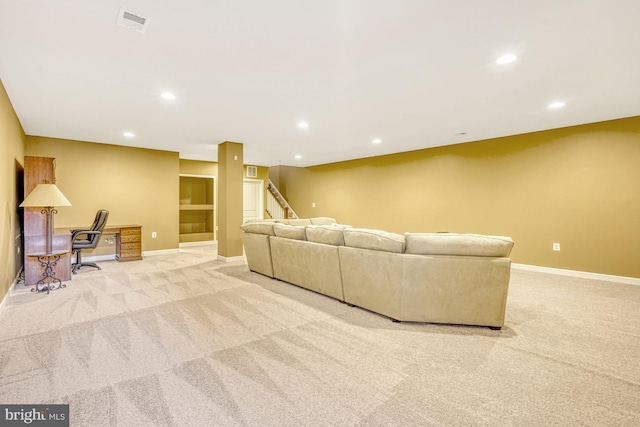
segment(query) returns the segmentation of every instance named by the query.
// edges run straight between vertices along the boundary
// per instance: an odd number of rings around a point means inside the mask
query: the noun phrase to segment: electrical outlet
[[[157,238],[157,234],[156,232],[152,232],[151,235],[152,238]]]
[[[560,251],[560,243],[553,243],[553,251]]]
[[[314,207],[316,207],[316,203],[314,202],[312,203],[312,207],[316,208]]]

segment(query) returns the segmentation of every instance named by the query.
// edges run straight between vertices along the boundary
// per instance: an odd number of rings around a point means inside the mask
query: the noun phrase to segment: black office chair
[[[85,266],[95,267],[99,270],[102,270],[96,263],[90,262],[82,262],[81,257],[81,251],[84,249],[92,249],[96,248],[103,230],[106,224],[109,213],[107,210],[102,209],[97,212],[95,219],[91,227],[85,230],[72,230],[72,251],[77,254],[76,262],[72,264],[72,273],[76,274],[78,269]]]

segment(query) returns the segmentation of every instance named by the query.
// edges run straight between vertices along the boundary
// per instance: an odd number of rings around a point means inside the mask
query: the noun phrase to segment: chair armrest
[[[71,237],[72,243],[76,240],[78,236],[83,235],[99,235],[103,233],[101,231],[81,230],[72,230],[72,234]]]
[[[78,234],[82,234],[92,230],[85,228],[83,229],[71,229],[70,232],[72,237]]]

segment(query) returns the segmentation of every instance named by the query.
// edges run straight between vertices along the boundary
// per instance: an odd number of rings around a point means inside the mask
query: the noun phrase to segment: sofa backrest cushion
[[[509,237],[471,234],[441,233],[405,233],[406,245],[405,253],[428,255],[455,255],[474,256],[497,257],[508,257],[514,244],[513,240]]]
[[[311,224],[311,220],[309,219],[286,219],[288,220],[283,220],[284,223],[291,225],[299,226],[302,225],[309,225]]]
[[[343,233],[345,242],[345,246],[382,251],[398,253],[404,252],[405,242],[405,236],[398,234],[384,231],[359,228],[344,228]]]
[[[311,224],[314,225],[329,225],[336,224],[336,222],[335,218],[327,217],[316,217],[314,218],[310,218]]]
[[[245,232],[249,233],[270,235],[274,235],[274,231],[273,229],[275,222],[270,221],[260,222],[247,222],[241,225],[241,229]]]
[[[338,246],[343,246],[344,244],[343,227],[332,225],[310,225],[306,227],[306,237],[308,241],[312,242]]]
[[[335,223],[337,224],[332,224],[331,227],[332,227],[343,230],[347,228],[354,228],[350,225],[343,224],[339,224]]]
[[[280,237],[298,240],[306,240],[305,225],[292,225],[275,223],[273,227],[274,232],[275,236]]]

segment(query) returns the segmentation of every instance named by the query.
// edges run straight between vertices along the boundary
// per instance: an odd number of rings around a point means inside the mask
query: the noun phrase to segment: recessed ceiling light
[[[372,143],[376,144],[380,144],[382,141],[382,140],[378,138],[374,138],[372,141]]]
[[[548,107],[550,109],[556,109],[561,108],[565,106],[565,103],[560,101],[559,101],[549,104]]]
[[[300,122],[297,124],[298,128],[303,129],[307,129],[309,126],[310,125],[306,122]]]
[[[302,159],[302,155],[298,154],[294,156],[296,160],[297,158],[298,160]]]
[[[124,132],[123,135],[124,136],[128,138],[132,138],[136,136],[135,135],[133,132],[127,131],[128,132]]]
[[[164,92],[160,95],[163,99],[170,100],[175,100],[175,95],[169,92]]]
[[[496,61],[497,64],[506,64],[515,61],[516,58],[517,60],[517,56],[513,54],[509,53],[506,53],[499,57]]]

